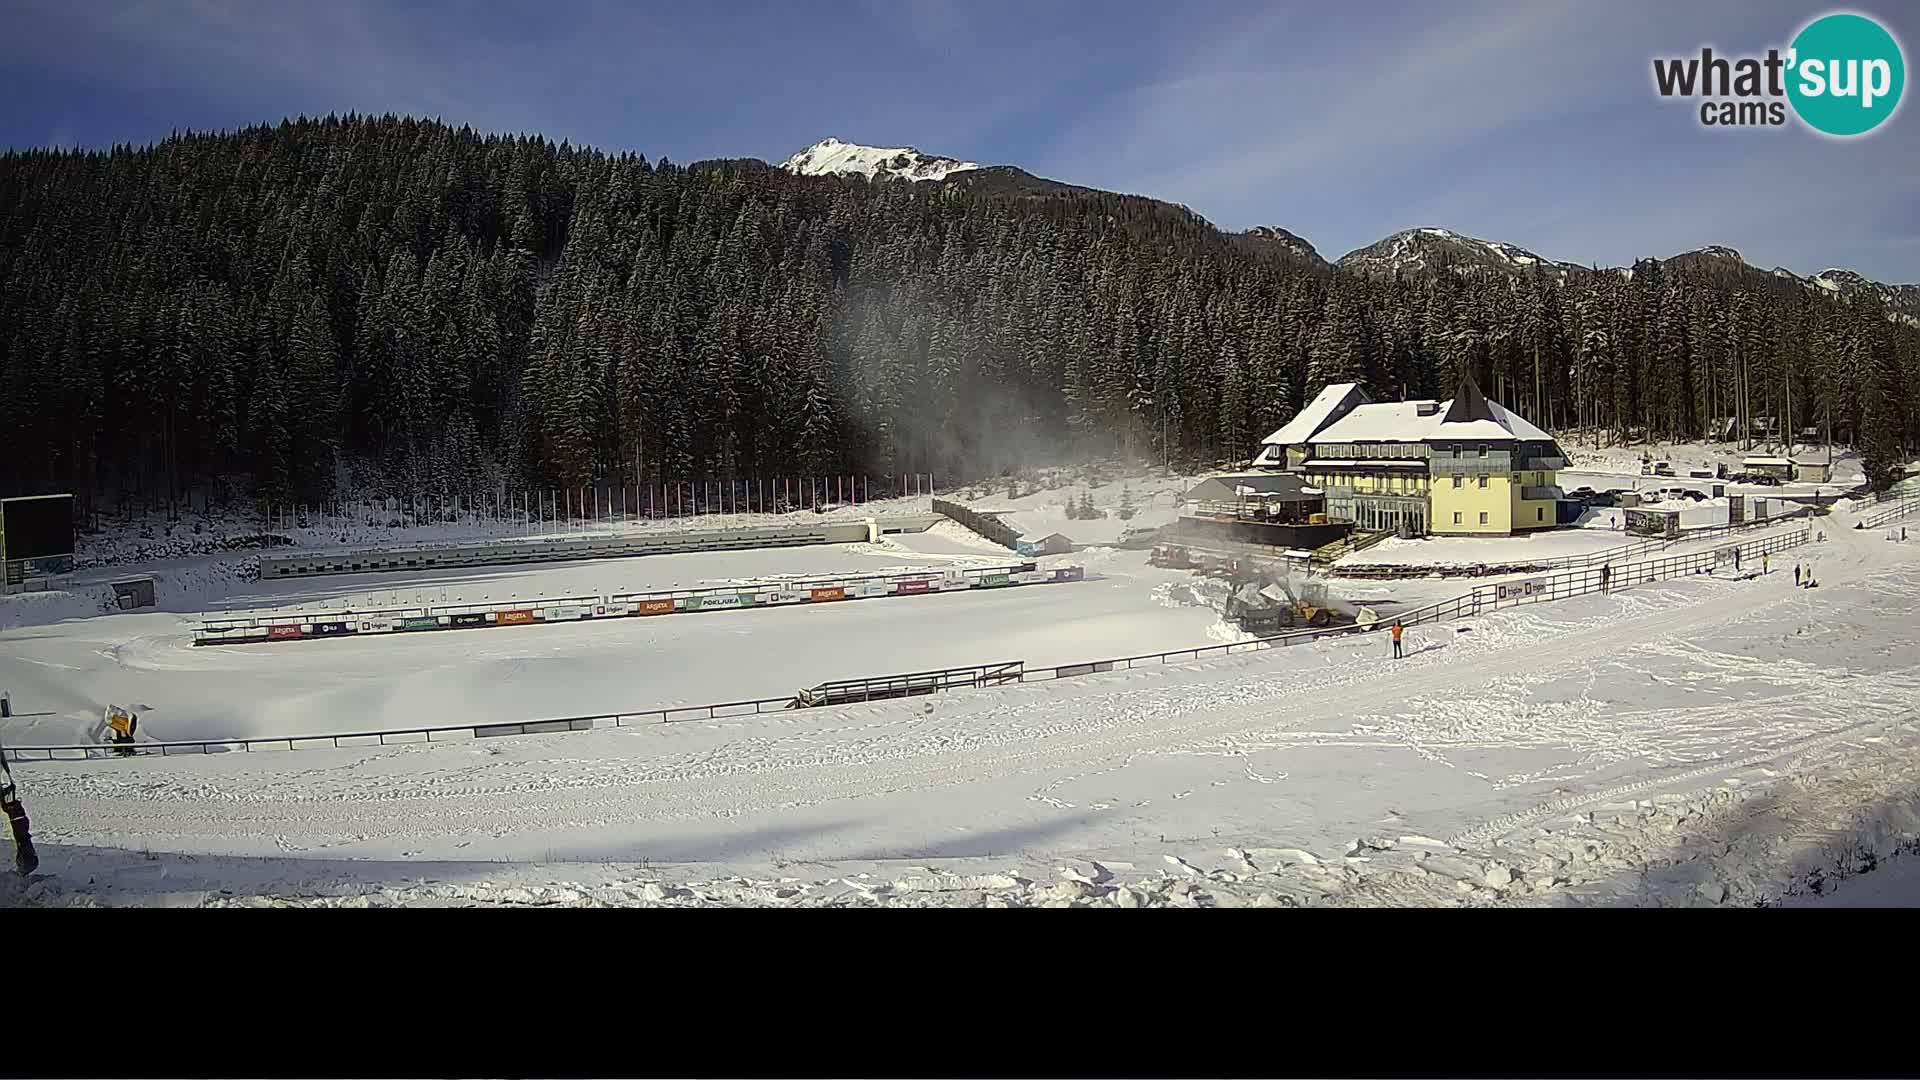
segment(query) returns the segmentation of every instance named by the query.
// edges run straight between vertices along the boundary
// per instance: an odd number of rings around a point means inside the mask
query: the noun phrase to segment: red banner
[[[299,625],[275,625],[268,628],[268,638],[272,640],[295,639],[302,637],[302,633]]]
[[[926,580],[909,580],[895,582],[895,590],[896,594],[924,593],[929,591],[930,582]]]

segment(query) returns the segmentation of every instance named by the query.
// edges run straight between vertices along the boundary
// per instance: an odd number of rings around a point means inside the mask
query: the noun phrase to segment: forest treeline
[[[84,504],[213,490],[304,500],[378,492],[484,493],[500,487],[808,474],[929,472],[962,481],[1069,454],[1119,453],[1191,464],[1243,458],[1327,381],[1360,380],[1378,395],[1446,397],[1466,370],[1493,396],[1552,429],[1581,426],[1619,438],[1698,439],[1724,417],[1788,417],[1858,443],[1877,474],[1920,441],[1920,330],[1866,292],[1839,297],[1757,270],[1645,262],[1620,272],[1364,276],[1303,261],[1279,246],[1222,234],[1192,212],[1145,199],[1055,186],[883,183],[790,175],[753,160],[683,165],[399,117],[313,118],[101,152],[27,151],[0,155],[0,492],[76,491]]]

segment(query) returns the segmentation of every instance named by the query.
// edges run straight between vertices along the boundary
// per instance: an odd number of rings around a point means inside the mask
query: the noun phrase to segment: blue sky
[[[1613,265],[1717,242],[1739,248],[1751,262],[1809,273],[1838,264],[1889,281],[1920,281],[1920,116],[1912,102],[1869,138],[1827,141],[1803,129],[1703,130],[1691,105],[1657,99],[1649,75],[1652,56],[1764,51],[1830,6],[1773,1],[1672,4],[1633,0],[1406,3],[915,0],[486,3],[430,0],[10,0],[0,47],[0,144],[16,147],[150,142],[174,129],[231,127],[329,111],[411,112],[485,130],[522,131],[682,161],[727,155],[780,159],[825,136],[1022,166],[1042,176],[1183,202],[1228,230],[1275,223],[1301,234],[1331,258],[1401,228],[1431,224],[1519,244],[1549,257]],[[1920,63],[1920,10],[1902,1],[1850,7],[1882,20]]]

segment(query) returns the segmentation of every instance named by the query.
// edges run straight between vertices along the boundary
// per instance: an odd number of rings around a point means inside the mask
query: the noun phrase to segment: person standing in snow
[[[1794,578],[1796,587],[1800,584],[1801,578],[1801,569],[1798,563],[1794,565]]]
[[[1397,618],[1391,629],[1391,633],[1393,652],[1393,656],[1396,660],[1402,657],[1402,647],[1403,625]]]
[[[1763,575],[1770,572],[1770,553],[1763,553]]]
[[[1600,581],[1603,592],[1610,592],[1610,587],[1611,569],[1610,565],[1602,565],[1600,575]]]

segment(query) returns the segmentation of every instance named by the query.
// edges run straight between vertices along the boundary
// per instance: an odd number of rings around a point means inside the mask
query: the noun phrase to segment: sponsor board
[[[983,576],[979,581],[979,587],[995,587],[1009,585],[1011,576],[1003,573]]]
[[[841,587],[829,587],[825,588],[815,588],[810,591],[809,598],[810,602],[818,602],[842,600],[846,598],[846,590]]]
[[[450,625],[460,627],[481,626],[487,623],[487,613],[460,613],[449,616]]]
[[[895,582],[893,591],[897,594],[911,594],[928,592],[932,583],[924,579],[916,579],[914,580],[903,580]]]
[[[1084,579],[1084,567],[1062,567],[1051,571],[1053,581],[1075,581]]]
[[[529,624],[536,621],[534,611],[521,609],[498,612],[497,622],[502,625],[521,624]]]
[[[732,594],[691,595],[681,599],[681,606],[683,610],[693,611],[698,610],[714,610],[739,606],[739,596]]]
[[[441,624],[437,618],[430,616],[426,617],[407,617],[402,622],[402,629],[410,631],[438,629]]]
[[[297,639],[303,636],[299,625],[274,625],[267,628],[267,637],[271,640]]]
[[[317,636],[337,635],[355,632],[355,628],[351,623],[340,621],[312,623],[311,632]]]
[[[1531,579],[1523,581],[1496,585],[1496,600],[1514,599],[1536,595],[1546,590],[1546,582],[1542,579]]]
[[[582,618],[585,613],[583,608],[576,606],[559,606],[546,609],[542,616],[548,621],[557,621],[576,620]]]
[[[671,613],[675,610],[675,602],[670,598],[640,600],[636,605],[638,614],[643,615],[653,615]]]

